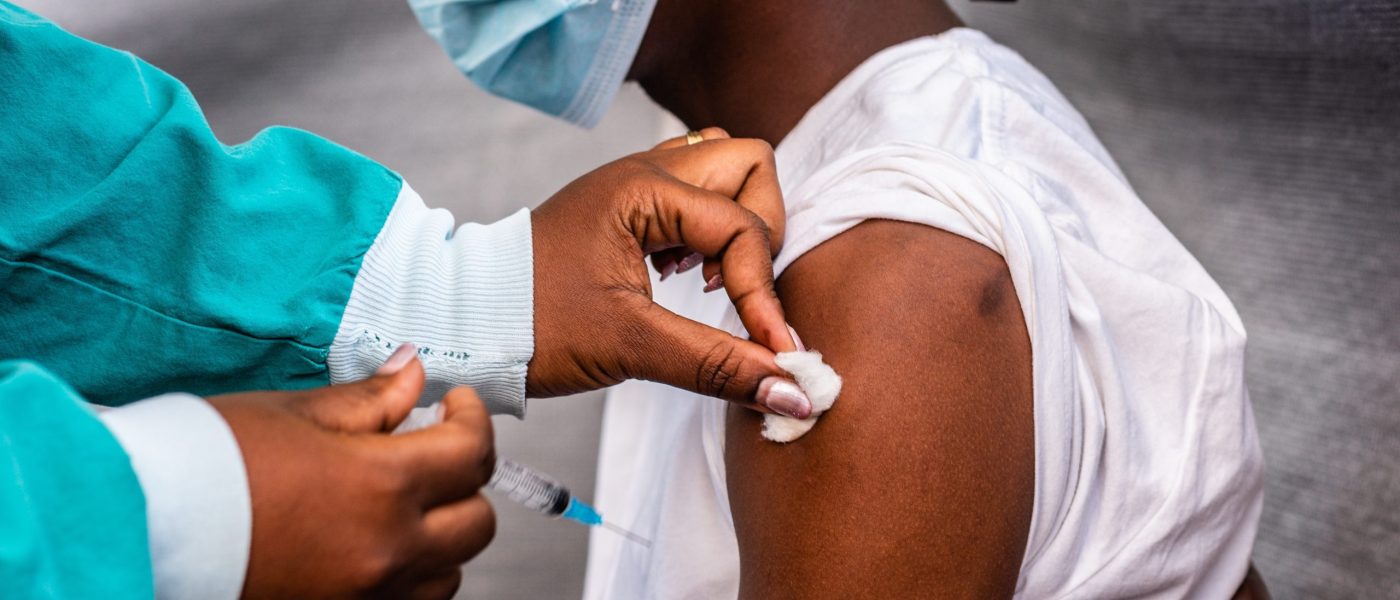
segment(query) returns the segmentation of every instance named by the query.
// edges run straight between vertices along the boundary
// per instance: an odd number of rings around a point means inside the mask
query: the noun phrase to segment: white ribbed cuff
[[[235,436],[217,411],[201,398],[185,394],[168,394],[114,409],[100,411],[98,415],[126,451],[146,498],[148,534],[157,599],[178,598],[236,599],[240,596],[249,559],[252,528],[251,501],[245,468]]]
[[[524,209],[490,226],[470,223],[457,228],[451,212],[431,208],[405,183],[385,224],[365,256],[327,361],[333,384],[369,377],[400,343],[411,342],[418,347],[428,380],[420,406],[437,402],[451,387],[472,385],[493,414],[524,415],[526,370],[533,351],[533,253],[529,210]]]

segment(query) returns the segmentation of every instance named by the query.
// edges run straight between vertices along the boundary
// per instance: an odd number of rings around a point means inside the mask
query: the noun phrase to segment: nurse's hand
[[[811,412],[810,402],[794,386],[773,386],[787,375],[773,362],[774,352],[795,350],[774,286],[771,259],[781,247],[785,212],[770,145],[760,140],[730,139],[719,129],[705,130],[706,141],[690,145],[675,141],[610,163],[576,180],[534,211],[532,219],[534,245],[535,353],[528,370],[527,393],[535,397],[567,394],[610,386],[627,379],[652,380],[757,408],[803,418]],[[652,301],[646,256],[687,256],[693,252],[704,256],[707,280],[724,287],[754,342],[674,315]]]
[[[479,553],[495,535],[495,513],[479,491],[494,469],[493,432],[485,407],[469,388],[459,388],[444,396],[445,418],[441,424],[407,434],[388,436],[418,400],[425,372],[409,347],[405,354],[396,354],[377,375],[364,381],[301,392],[262,392],[217,397],[210,400],[232,429],[244,456],[252,499],[253,525],[251,554],[243,592],[244,597],[307,598],[344,597],[449,598],[460,584],[459,566]]]

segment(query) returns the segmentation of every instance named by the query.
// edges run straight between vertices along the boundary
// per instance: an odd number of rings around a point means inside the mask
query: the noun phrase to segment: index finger
[[[661,247],[683,245],[711,258],[719,258],[727,292],[745,326],[754,340],[777,352],[796,350],[796,346],[790,336],[773,280],[772,260],[769,250],[769,231],[764,221],[751,212],[718,194],[677,181],[657,189],[649,218],[657,221],[641,235],[662,236],[654,240],[640,240],[644,246]]]
[[[782,307],[776,292],[771,257],[768,253],[767,239],[760,235],[746,231],[735,236],[721,257],[721,272],[726,292],[742,322],[753,340],[777,352],[787,352],[796,350],[796,346],[790,335]]]
[[[489,415],[483,403],[469,387],[459,387],[449,392],[442,400],[444,415],[442,423],[391,438],[389,443],[394,444],[404,472],[419,491],[424,507],[433,507],[470,497],[489,481],[495,467],[494,434]]]

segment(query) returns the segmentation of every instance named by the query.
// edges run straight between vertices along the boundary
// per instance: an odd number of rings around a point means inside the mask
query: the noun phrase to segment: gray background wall
[[[1278,598],[1400,598],[1400,3],[1395,0],[1024,0],[1014,5],[956,3],[970,21],[1022,52],[1049,75],[1088,118],[1146,202],[1218,280],[1239,309],[1249,334],[1246,372],[1267,462],[1265,506],[1254,560]]]
[[[1400,597],[1400,330],[1400,45],[1400,3],[1393,0],[1153,0],[1026,0],[1014,5],[954,3],[968,18],[1040,65],[1088,117],[1150,206],[1204,263],[1235,301],[1251,334],[1248,377],[1268,462],[1267,502],[1255,559],[1278,598]],[[397,0],[280,1],[118,0],[81,3],[40,0],[24,4],[85,36],[132,51],[189,83],[223,141],[234,144],[272,123],[304,127],[367,154],[404,174],[430,204],[452,209],[460,220],[490,221],[542,200],[572,178],[610,159],[649,146],[672,126],[638,91],[628,89],[599,128],[589,134],[488,97],[465,82]],[[581,592],[586,532],[497,502],[501,521],[496,543],[465,569],[464,598],[568,598]],[[532,402],[529,421],[496,419],[501,452],[561,477],[584,497],[591,495],[601,399],[593,395]]]

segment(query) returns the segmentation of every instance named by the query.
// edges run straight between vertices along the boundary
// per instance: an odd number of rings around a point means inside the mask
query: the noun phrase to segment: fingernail
[[[704,263],[704,256],[698,253],[692,253],[681,260],[677,267],[675,272],[678,274],[684,273]]]
[[[664,281],[677,272],[677,263],[673,260],[669,260],[660,270],[660,281]]]
[[[704,293],[709,293],[722,288],[724,284],[723,277],[721,274],[717,274],[708,280],[703,290]]]
[[[404,343],[399,346],[383,364],[380,368],[375,371],[375,375],[390,375],[398,372],[416,356],[416,347],[411,343]]]
[[[771,376],[766,378],[761,382],[757,396],[757,402],[776,412],[793,418],[804,419],[811,415],[812,408],[811,401],[801,389],[795,383],[779,377]]]
[[[786,325],[792,340],[798,351],[806,351],[806,347],[797,333],[790,324]]]

